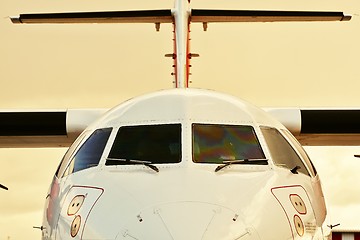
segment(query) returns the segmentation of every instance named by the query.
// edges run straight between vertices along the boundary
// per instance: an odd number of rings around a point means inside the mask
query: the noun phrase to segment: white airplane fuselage
[[[51,186],[46,202],[42,234],[44,239],[229,239],[323,239],[322,226],[326,213],[324,201],[318,175],[299,144],[291,137],[283,126],[262,110],[234,97],[206,90],[188,89],[172,89],[149,94],[132,99],[114,108],[84,132],[69,150],[62,161]],[[141,153],[139,140],[148,140],[155,144],[150,153]],[[161,157],[167,149],[157,150],[156,144],[162,142],[165,138],[169,138],[169,156]],[[134,137],[137,126],[144,131],[138,138]],[[88,155],[98,155],[98,160],[88,160]],[[139,146],[135,153],[128,153],[134,145]],[[280,156],[287,151],[294,151],[286,157]],[[240,151],[236,144],[247,146]],[[219,146],[215,137],[222,138]],[[298,157],[294,162],[291,154]],[[230,161],[238,161],[237,163],[226,164]],[[94,150],[101,144],[100,151]],[[156,155],[163,160],[159,163]],[[242,160],[237,154],[244,155]],[[276,139],[283,139],[278,144]]]

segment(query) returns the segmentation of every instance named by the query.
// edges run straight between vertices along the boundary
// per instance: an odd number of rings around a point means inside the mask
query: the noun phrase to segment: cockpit
[[[57,172],[59,178],[86,169],[98,166],[102,157],[105,158],[105,166],[147,164],[155,165],[160,164],[176,164],[182,162],[182,142],[187,142],[182,139],[184,127],[179,123],[166,124],[138,125],[122,126],[116,129],[112,128],[102,128],[96,130],[87,137],[80,136],[76,143],[67,152]],[[191,161],[196,164],[218,164],[268,165],[269,162],[253,126],[243,125],[191,123]],[[299,172],[309,176],[315,176],[316,172],[310,160],[303,149],[293,140],[294,148],[287,138],[293,137],[286,131],[281,132],[275,128],[267,127],[260,127],[261,135],[266,144],[266,148],[269,152],[274,165],[291,170],[295,168]],[[107,153],[104,151],[106,146],[110,149]],[[112,142],[109,141],[111,135],[114,135]]]
[[[288,131],[257,110],[253,110],[248,105],[245,112],[242,105],[227,97],[210,94],[199,95],[197,91],[170,91],[165,94],[166,101],[162,98],[164,94],[157,94],[144,99],[130,101],[109,113],[108,120],[104,120],[94,127],[85,131],[69,149],[58,169],[56,175],[60,178],[79,171],[101,165],[105,167],[142,164],[151,165],[181,164],[184,162],[197,165],[201,164],[228,165],[260,165],[276,166],[290,170],[294,173],[300,173],[310,176],[315,176],[316,172],[309,158],[301,146]],[[211,111],[212,106],[217,107],[217,112]],[[118,117],[112,117],[116,113]],[[155,171],[159,167],[153,167]],[[174,110],[174,105],[178,105]],[[207,119],[202,118],[207,115]]]

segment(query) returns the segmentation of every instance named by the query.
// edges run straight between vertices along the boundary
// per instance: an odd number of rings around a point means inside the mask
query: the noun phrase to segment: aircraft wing
[[[55,147],[67,147],[71,145],[79,134],[89,125],[101,116],[107,109],[70,109],[48,110],[38,110],[0,110],[0,148],[32,148]]]
[[[360,145],[360,109],[311,109],[289,108],[274,108],[272,109],[264,109],[283,124],[298,140],[302,145],[319,146],[356,146]]]
[[[61,109],[59,110],[0,110],[0,148],[33,148],[56,147],[68,147],[85,128],[98,119],[108,109]],[[299,141],[302,145],[317,146],[351,146],[360,145],[360,109],[310,109],[288,108],[266,108],[265,110],[284,125]]]

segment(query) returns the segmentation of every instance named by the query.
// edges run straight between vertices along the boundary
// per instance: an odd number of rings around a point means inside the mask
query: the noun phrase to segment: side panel
[[[62,205],[59,219],[56,231],[56,239],[82,239],[83,230],[86,223],[88,217],[93,207],[101,196],[104,191],[103,189],[89,186],[74,186],[70,188]]]
[[[312,238],[316,233],[317,229],[316,225],[316,221],[313,209],[309,199],[308,195],[303,187],[298,185],[293,185],[291,186],[283,186],[272,188],[271,191],[274,196],[277,200],[283,209],[286,215],[293,234],[293,239],[297,239],[299,237],[305,237]]]

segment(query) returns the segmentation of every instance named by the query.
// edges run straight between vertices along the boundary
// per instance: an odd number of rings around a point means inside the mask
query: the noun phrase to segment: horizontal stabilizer
[[[356,146],[360,145],[360,109],[309,109],[287,108],[282,109],[264,109],[283,124],[299,141],[302,145],[325,146]]]
[[[10,17],[13,23],[31,23],[35,24],[44,23],[56,23],[60,24],[65,23],[172,23],[173,21],[172,11],[169,9],[165,9],[161,10],[142,10],[120,11],[90,12],[49,13],[20,14],[19,16],[14,17]],[[191,22],[277,22],[300,21],[348,21],[351,19],[351,15],[346,15],[342,12],[327,12],[305,11],[275,11],[253,10],[219,10],[197,9],[191,9]]]
[[[82,12],[60,13],[48,13],[26,14],[21,14],[16,17],[10,17],[13,23],[57,23],[61,24],[62,23],[172,23],[172,14],[170,9],[167,10],[145,10],[123,11],[95,12]]]
[[[346,15],[342,12],[332,12],[298,11],[275,11],[253,10],[218,10],[196,9],[191,9],[191,21],[194,22],[256,22],[278,22],[301,21],[349,21],[352,16]]]

